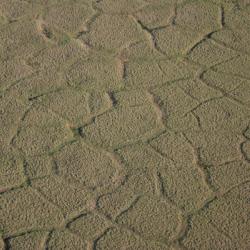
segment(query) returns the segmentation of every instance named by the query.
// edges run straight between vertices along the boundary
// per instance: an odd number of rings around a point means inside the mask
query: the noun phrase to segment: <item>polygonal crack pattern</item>
[[[150,250],[209,249],[248,250],[250,245],[249,223],[250,167],[250,0],[244,0],[71,0],[0,0],[0,249],[13,250],[35,250],[40,249],[59,250],[114,250]]]

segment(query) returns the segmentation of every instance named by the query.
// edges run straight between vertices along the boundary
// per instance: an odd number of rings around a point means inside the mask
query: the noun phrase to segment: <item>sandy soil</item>
[[[197,249],[250,250],[249,215],[250,175],[250,0],[0,0],[0,249],[11,250],[37,250],[41,249],[68,250],[164,250]]]

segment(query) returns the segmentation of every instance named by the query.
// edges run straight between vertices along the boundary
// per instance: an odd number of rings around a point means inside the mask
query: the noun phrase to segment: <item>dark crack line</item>
[[[220,8],[220,12],[221,20],[220,18],[221,28],[223,28],[225,27],[225,11],[223,6],[221,4]]]
[[[165,57],[168,57],[166,53],[160,49],[157,43],[157,40],[154,34],[153,33],[154,30],[158,30],[156,28],[150,29],[144,25],[141,21],[137,19],[133,16],[131,16],[132,18],[138,25],[142,30],[146,32],[146,33],[149,37],[150,38],[150,42],[153,48]]]

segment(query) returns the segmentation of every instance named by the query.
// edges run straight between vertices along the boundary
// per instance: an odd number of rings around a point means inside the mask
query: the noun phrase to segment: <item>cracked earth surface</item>
[[[128,249],[155,250],[206,249],[245,250],[250,249],[249,217],[250,175],[250,0],[50,0],[0,0],[0,219],[0,249],[11,250],[67,249],[82,250]]]

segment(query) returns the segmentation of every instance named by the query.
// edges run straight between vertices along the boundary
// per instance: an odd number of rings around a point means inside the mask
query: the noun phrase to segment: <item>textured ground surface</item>
[[[249,230],[250,166],[250,0],[208,0],[204,1],[162,0],[0,0],[0,249],[12,250],[65,249],[82,250],[87,249],[106,250],[203,249],[248,250],[250,246]]]

